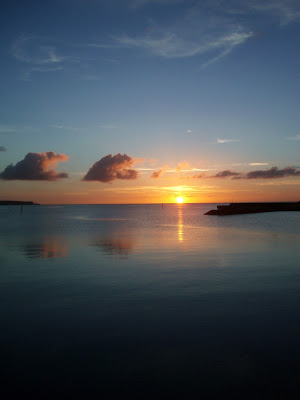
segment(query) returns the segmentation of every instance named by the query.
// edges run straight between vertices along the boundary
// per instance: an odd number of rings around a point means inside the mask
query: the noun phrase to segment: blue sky
[[[205,169],[213,171],[238,170],[247,173],[255,168],[288,167],[300,167],[299,152],[300,145],[299,114],[300,94],[300,2],[289,0],[245,0],[242,5],[237,1],[126,0],[122,1],[80,0],[28,1],[3,1],[1,7],[1,48],[0,147],[0,173],[10,164],[16,164],[28,153],[56,152],[69,156],[68,162],[57,166],[58,170],[67,171],[77,193],[92,184],[79,181],[93,164],[109,154],[125,153],[136,159],[145,160],[136,168],[152,171],[167,167],[175,169],[181,161],[189,164],[191,172],[195,169]],[[26,182],[0,182],[5,197],[22,191]],[[143,186],[153,186],[153,181],[142,172]],[[44,190],[57,192],[60,182],[54,182]],[[134,185],[138,188],[137,182],[114,182],[113,185]],[[100,192],[105,184],[96,182]],[[60,201],[66,202],[62,192]],[[290,177],[292,186],[296,178]],[[204,184],[197,179],[197,185]]]

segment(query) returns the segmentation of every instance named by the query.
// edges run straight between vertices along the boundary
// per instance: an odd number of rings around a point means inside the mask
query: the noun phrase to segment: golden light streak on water
[[[178,206],[178,220],[177,224],[178,242],[181,243],[182,243],[184,239],[183,224],[182,207],[182,206],[180,203]]]

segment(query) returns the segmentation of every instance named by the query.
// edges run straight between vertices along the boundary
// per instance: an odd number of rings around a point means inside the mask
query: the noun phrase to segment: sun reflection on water
[[[178,206],[178,220],[177,224],[178,242],[181,243],[182,243],[184,239],[183,232],[183,221],[182,210],[182,206],[180,203]]]
[[[22,244],[21,247],[24,251],[28,258],[34,258],[53,259],[59,257],[64,257],[68,256],[69,248],[68,243],[64,239],[55,237],[45,237],[37,241],[34,241],[31,243]]]

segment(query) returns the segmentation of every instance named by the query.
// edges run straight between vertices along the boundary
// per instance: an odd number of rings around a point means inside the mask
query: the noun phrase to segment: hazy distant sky
[[[294,0],[198,0],[62,0],[24,1],[2,0],[0,8],[1,49],[0,78],[0,199],[32,200],[44,203],[109,203],[168,202],[181,195],[186,202],[266,200],[300,200],[300,0]]]

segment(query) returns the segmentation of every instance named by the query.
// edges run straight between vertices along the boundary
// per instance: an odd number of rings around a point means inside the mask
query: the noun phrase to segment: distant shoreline
[[[33,201],[17,201],[3,200],[1,201],[0,199],[0,205],[40,205],[40,204],[32,202]]]

